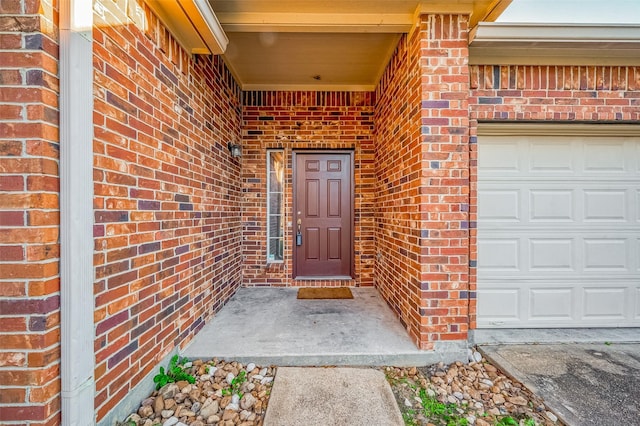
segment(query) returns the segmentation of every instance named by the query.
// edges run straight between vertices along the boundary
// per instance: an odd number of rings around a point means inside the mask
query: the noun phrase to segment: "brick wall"
[[[364,92],[245,92],[243,111],[243,232],[243,283],[248,286],[286,286],[293,285],[316,286],[341,286],[345,285],[370,286],[373,282],[373,264],[374,252],[373,229],[374,224],[373,213],[374,184],[373,111],[374,98],[372,93]],[[291,209],[293,204],[292,181],[292,153],[293,149],[329,149],[354,150],[354,158],[354,254],[355,280],[345,281],[318,280],[297,282],[293,279]],[[284,150],[286,166],[285,175],[285,263],[266,263],[266,149],[277,148]]]
[[[468,327],[468,184],[468,95],[469,91],[467,33],[467,17],[454,15],[425,15],[420,18],[419,25],[410,35],[402,39],[377,89],[376,126],[377,223],[376,244],[380,256],[376,264],[375,281],[382,295],[399,317],[418,346],[424,349],[431,349],[438,340],[466,340]]]
[[[235,291],[241,283],[241,205],[240,162],[229,155],[226,142],[239,140],[241,119],[240,90],[219,57],[190,57],[177,43],[145,6],[144,13],[128,17],[112,2],[105,2],[105,16],[96,16],[94,32],[94,178],[95,238],[96,406],[98,421],[176,346],[184,346],[212,315]],[[138,21],[141,16],[147,17],[147,30]]]
[[[60,418],[59,336],[60,332],[59,259],[58,140],[58,90],[57,67],[58,48],[57,25],[57,3],[48,1],[0,0],[0,389],[0,424],[56,424]]]
[[[477,122],[512,122],[605,123],[640,123],[640,67],[613,66],[523,66],[473,65],[470,69],[470,96],[469,100],[471,161],[470,166],[470,224],[477,222]],[[471,266],[469,280],[470,289],[474,294],[477,287],[477,237],[474,225],[470,236]],[[476,329],[476,300],[471,298],[470,311],[470,327]]]

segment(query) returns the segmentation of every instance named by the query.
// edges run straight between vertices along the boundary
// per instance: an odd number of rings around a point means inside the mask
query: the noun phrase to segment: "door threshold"
[[[330,280],[354,280],[354,278],[350,276],[344,276],[339,275],[335,276],[299,276],[295,278],[294,279],[294,280],[299,281],[312,281],[325,280],[323,281]]]

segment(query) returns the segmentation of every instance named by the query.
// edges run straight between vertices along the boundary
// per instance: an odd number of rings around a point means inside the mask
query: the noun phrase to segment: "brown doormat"
[[[346,287],[326,288],[310,288],[301,288],[298,290],[297,297],[299,299],[353,299],[352,293],[350,289]]]

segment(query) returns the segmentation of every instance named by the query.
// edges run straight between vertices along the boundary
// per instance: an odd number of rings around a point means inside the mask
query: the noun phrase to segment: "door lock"
[[[301,219],[298,219],[297,222],[296,244],[296,246],[301,246],[302,244],[301,221],[302,223]]]

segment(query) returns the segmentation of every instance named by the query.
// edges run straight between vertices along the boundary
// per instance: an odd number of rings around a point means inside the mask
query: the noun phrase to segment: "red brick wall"
[[[0,424],[54,424],[60,421],[60,390],[59,362],[60,346],[59,243],[58,105],[57,60],[58,56],[57,3],[48,1],[0,0],[0,389]]]
[[[477,219],[477,130],[478,122],[517,122],[530,121],[552,123],[586,122],[591,123],[640,122],[640,67],[614,66],[521,66],[473,65],[470,69],[470,90],[469,107],[471,123],[470,134],[471,161],[470,166],[470,223],[472,228],[470,238],[471,255],[470,282],[470,327],[476,328],[476,307],[475,292],[477,284],[477,238],[475,226]]]
[[[95,351],[96,407],[98,421],[156,366],[158,362],[176,346],[184,346],[235,291],[241,283],[241,195],[240,162],[229,155],[226,142],[240,140],[241,110],[241,92],[219,57],[190,57],[144,6],[149,28],[144,32],[117,8],[118,3],[104,2],[107,9],[104,18],[96,16],[94,31],[94,112],[95,268],[95,316],[96,328]]]
[[[376,246],[380,255],[376,264],[375,282],[381,293],[400,318],[419,348],[431,349],[438,340],[466,340],[468,328],[468,175],[468,103],[469,85],[467,61],[467,17],[455,15],[425,15],[420,18],[419,27],[401,41],[377,89],[376,126],[376,171],[377,181]]]
[[[243,165],[242,169],[243,189],[243,283],[248,286],[287,286],[291,285],[314,286],[339,286],[343,285],[370,286],[373,282],[374,243],[373,238],[374,161],[373,140],[373,93],[363,92],[245,92],[243,111]],[[292,153],[293,149],[337,149],[354,151],[355,196],[354,203],[354,255],[355,279],[347,281],[293,281],[291,210],[293,204],[292,181]],[[266,263],[266,150],[271,148],[284,149],[286,165],[285,176],[285,249],[285,263]]]

